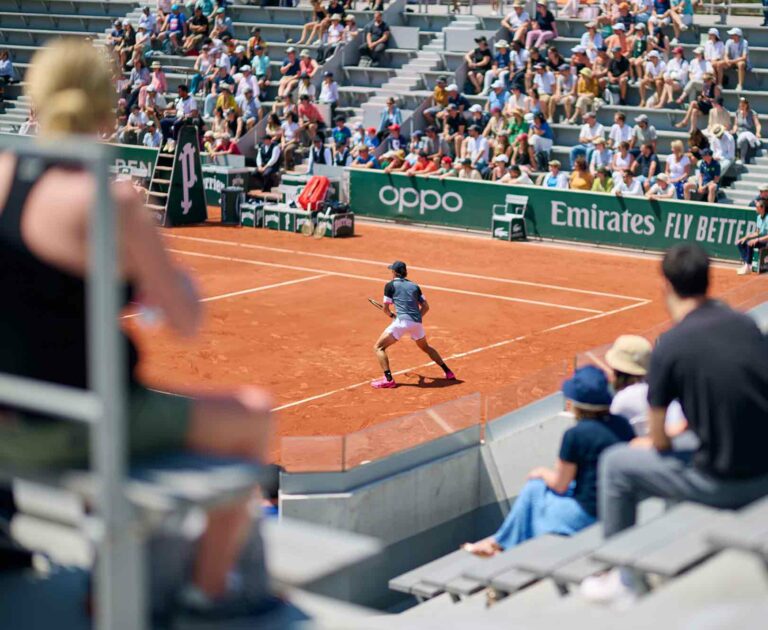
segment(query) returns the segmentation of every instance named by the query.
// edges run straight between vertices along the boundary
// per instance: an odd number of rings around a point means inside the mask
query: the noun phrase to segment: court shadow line
[[[430,377],[419,374],[415,374],[419,379],[417,383],[405,382],[401,381],[397,383],[398,387],[436,388],[441,388],[450,387],[456,385],[463,384],[465,381],[458,379],[452,379],[450,380],[443,377]],[[404,376],[411,376],[413,373],[409,373]]]

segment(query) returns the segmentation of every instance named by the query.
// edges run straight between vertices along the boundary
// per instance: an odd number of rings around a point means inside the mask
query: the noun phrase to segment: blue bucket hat
[[[613,400],[606,375],[601,369],[591,365],[577,369],[571,378],[565,381],[562,386],[562,391],[565,397],[579,407],[588,410],[596,410],[608,408]]]

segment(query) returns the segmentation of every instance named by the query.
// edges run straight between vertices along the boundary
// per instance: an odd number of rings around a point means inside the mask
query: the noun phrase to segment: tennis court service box
[[[763,248],[761,249],[755,249],[753,253],[752,267],[752,271],[756,273],[764,273],[768,272],[768,248]]]
[[[203,181],[206,197],[206,204],[212,206],[220,206],[220,199],[222,191],[226,188],[231,187],[241,187],[247,192],[249,189],[251,169],[245,168],[239,168],[224,166],[206,165],[202,167],[203,175]]]
[[[516,216],[505,214],[493,215],[492,220],[492,238],[509,241],[526,240],[525,219],[521,216]]]

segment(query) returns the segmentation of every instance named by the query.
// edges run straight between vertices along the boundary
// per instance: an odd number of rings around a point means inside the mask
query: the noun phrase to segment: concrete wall
[[[317,592],[360,604],[385,608],[404,598],[387,590],[388,579],[456,549],[463,542],[487,536],[498,527],[531,468],[553,463],[560,436],[571,419],[558,413],[562,410],[562,398],[553,396],[490,423],[486,431],[486,443],[480,441],[479,426],[461,435],[444,438],[440,456],[428,457],[430,450],[440,447],[440,440],[380,462],[342,473],[309,475],[284,475],[281,494],[281,511],[284,516],[376,537],[385,545],[384,554],[314,586]],[[375,475],[375,466],[393,465],[399,456],[401,465],[398,469]],[[355,484],[352,476],[366,473],[373,478]],[[418,460],[420,451],[427,456]]]

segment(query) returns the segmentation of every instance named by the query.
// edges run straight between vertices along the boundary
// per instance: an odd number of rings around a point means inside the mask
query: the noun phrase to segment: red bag
[[[325,200],[330,187],[330,181],[326,176],[316,176],[311,177],[297,199],[299,205],[303,210],[315,211],[319,210],[321,205]]]

